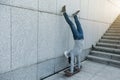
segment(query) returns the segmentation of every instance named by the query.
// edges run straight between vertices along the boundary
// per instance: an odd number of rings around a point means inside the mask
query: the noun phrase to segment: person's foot
[[[65,4],[62,8],[61,12],[64,12],[62,13],[66,12],[66,6]]]
[[[79,10],[74,13],[73,14],[74,17],[76,15],[81,11]]]

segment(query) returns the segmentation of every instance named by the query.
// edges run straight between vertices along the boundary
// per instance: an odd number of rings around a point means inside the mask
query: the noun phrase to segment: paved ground
[[[110,66],[103,64],[98,63],[89,61],[85,61],[82,63],[83,67],[80,73],[77,74],[69,78],[64,76],[64,72],[61,72],[46,79],[44,80],[120,80],[120,68],[118,68]]]

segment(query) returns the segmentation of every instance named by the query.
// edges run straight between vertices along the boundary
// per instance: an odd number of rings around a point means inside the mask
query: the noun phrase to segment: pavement
[[[64,72],[63,71],[58,73],[59,74],[56,74],[45,79],[43,80],[120,80],[120,68],[115,67],[108,65],[94,62],[90,61],[84,61],[83,63],[82,61],[82,66],[83,66],[80,72],[71,77],[68,77],[64,76]]]

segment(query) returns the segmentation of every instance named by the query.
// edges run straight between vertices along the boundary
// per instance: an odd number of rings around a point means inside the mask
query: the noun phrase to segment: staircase
[[[92,49],[90,52],[90,53],[87,57],[88,60],[92,60],[93,61],[105,63],[110,64],[116,65],[117,63],[117,65],[120,64],[120,16],[118,17],[117,18],[106,32],[96,44]]]

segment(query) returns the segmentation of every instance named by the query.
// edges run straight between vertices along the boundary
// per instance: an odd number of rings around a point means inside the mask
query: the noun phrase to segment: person
[[[76,59],[77,61],[77,68],[80,70],[81,67],[80,58],[82,51],[84,37],[82,28],[77,16],[77,14],[81,11],[79,10],[74,13],[73,13],[72,17],[73,15],[77,28],[76,30],[76,28],[72,21],[69,19],[69,17],[66,12],[66,8],[65,4],[62,8],[61,12],[62,12],[64,17],[66,21],[69,25],[72,32],[75,44],[74,43],[74,48],[73,49],[69,51],[65,51],[64,54],[68,60],[70,64],[70,73],[74,73],[75,65],[73,64],[76,64],[74,60]]]

